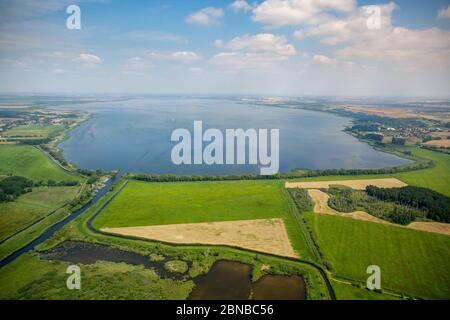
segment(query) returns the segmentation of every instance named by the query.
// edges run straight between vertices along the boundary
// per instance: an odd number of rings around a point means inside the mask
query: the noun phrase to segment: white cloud
[[[390,30],[392,26],[391,17],[393,11],[397,8],[396,4],[391,2],[391,3],[379,6],[380,10],[381,26],[381,30],[372,30],[367,27],[367,22],[370,15],[367,11],[367,7],[361,7],[342,18],[329,19],[329,20],[320,24],[310,27],[307,31],[307,36],[313,36],[320,37],[322,42],[329,45],[334,45],[349,41],[359,41],[362,39],[371,39],[375,40]]]
[[[171,57],[175,60],[186,61],[192,61],[199,60],[200,58],[198,54],[194,52],[188,51],[180,51],[172,53]]]
[[[148,55],[149,58],[157,60],[167,60],[185,62],[196,61],[201,59],[201,58],[197,53],[190,51],[175,51],[177,52],[163,53],[150,52]]]
[[[302,30],[297,30],[295,31],[294,31],[293,35],[292,35],[294,39],[299,40],[299,41],[304,39],[305,37],[305,32]]]
[[[213,56],[209,61],[213,65],[235,69],[258,69],[271,67],[287,60],[288,59],[286,56],[271,54],[273,53],[250,53],[228,52],[222,52]]]
[[[236,37],[227,44],[227,48],[234,50],[246,50],[256,52],[260,51],[267,52],[272,52],[280,55],[287,56],[292,56],[296,54],[295,46],[287,43],[286,37],[282,35],[276,35],[266,33],[268,34],[258,34],[253,36],[245,35],[240,37]]]
[[[436,28],[421,30],[415,30],[394,26],[392,22],[392,13],[398,6],[393,3],[379,6],[381,10],[381,28],[377,30],[372,30],[367,27],[367,20],[369,15],[365,6],[359,8],[345,17],[328,21],[319,25],[310,27],[307,31],[307,36],[319,37],[322,43],[330,45],[346,45],[336,52],[336,56],[342,59],[365,59],[373,62],[384,61],[394,61],[398,66],[415,64],[423,66],[433,64],[450,65],[450,32]]]
[[[242,11],[246,12],[251,10],[252,8],[252,6],[248,4],[248,2],[244,0],[236,0],[238,1],[234,1],[231,5],[230,3],[230,8],[235,12],[237,13],[241,11]]]
[[[276,27],[288,25],[294,25],[316,23],[323,20],[327,16],[323,13],[336,11],[341,12],[350,12],[356,8],[356,0],[319,0],[315,1],[309,0],[266,0],[253,9],[253,20],[267,25]]]
[[[314,64],[323,65],[329,65],[336,64],[337,61],[334,59],[328,57],[324,55],[314,55],[312,59],[312,61]]]
[[[214,47],[219,48],[224,46],[224,41],[219,39],[218,40],[214,40],[212,44]]]
[[[227,69],[244,70],[254,70],[263,69],[280,66],[280,64],[288,61],[290,57],[296,55],[296,51],[294,46],[288,43],[285,35],[276,35],[268,33],[253,35],[246,35],[235,37],[226,44],[226,48],[231,52],[221,52],[213,56],[208,63],[221,67],[226,67]]]
[[[445,8],[441,8],[439,12],[438,13],[438,18],[442,19],[445,18],[450,18],[450,5]]]
[[[220,24],[221,19],[223,16],[223,10],[221,9],[216,8],[212,7],[202,8],[201,10],[194,13],[193,13],[186,18],[186,22],[191,24],[195,24],[203,26],[217,25]]]
[[[102,60],[96,55],[88,53],[82,53],[74,60],[81,62],[81,66],[84,68],[91,69],[95,68],[100,64],[102,63]]]
[[[78,60],[84,63],[93,64],[98,64],[102,62],[102,60],[97,55],[86,53],[83,53],[79,54]]]

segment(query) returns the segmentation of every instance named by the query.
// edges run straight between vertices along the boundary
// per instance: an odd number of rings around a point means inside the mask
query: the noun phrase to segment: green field
[[[436,299],[448,299],[450,295],[450,237],[443,235],[417,231],[409,229],[350,219],[343,217],[306,213],[307,220],[318,240],[319,246],[327,261],[331,264],[336,275],[365,282],[367,278],[366,269],[369,265],[377,265],[381,267],[382,287],[421,298]]]
[[[427,150],[416,147],[403,147],[402,150],[411,151],[413,155],[435,161],[435,166],[429,169],[419,170],[401,173],[376,175],[360,175],[354,176],[350,175],[344,176],[326,176],[307,178],[292,179],[292,181],[325,181],[342,180],[365,179],[373,179],[391,177],[397,178],[408,184],[431,189],[441,193],[450,197],[450,154],[446,154],[439,152]]]
[[[186,299],[193,286],[193,281],[178,281],[170,279],[162,279],[152,270],[146,269],[142,266],[134,266],[122,263],[113,263],[100,261],[94,264],[81,266],[82,290],[68,290],[66,286],[67,275],[66,270],[70,263],[42,260],[37,256],[29,253],[22,256],[12,263],[0,270],[0,300],[9,299],[43,299],[74,300],[81,299],[88,300],[111,299],[135,299],[152,300],[159,299],[164,300],[179,299]]]
[[[9,130],[4,133],[3,136],[9,138],[21,138],[42,139],[47,139],[50,135],[58,132],[64,130],[65,127],[62,125],[20,125]]]
[[[292,208],[287,200],[281,181],[243,181],[156,183],[150,183],[134,181],[130,181],[127,186],[96,220],[94,224],[97,228],[106,227],[115,227],[138,226],[225,221],[276,218],[284,218],[288,232],[294,248],[304,257],[310,255],[302,234],[291,212]]]
[[[62,169],[56,164],[51,161],[44,153],[32,146],[28,145],[0,145],[0,175],[15,175],[25,177],[35,181],[49,181],[47,180],[62,181],[74,180],[78,181],[82,179],[79,176],[70,174]]]
[[[73,199],[77,194],[79,187],[39,187],[41,188],[36,188],[31,192],[21,196],[12,202],[0,203],[0,241],[17,231],[21,229],[40,218],[50,213]]]
[[[450,196],[450,154],[446,154],[439,152],[427,150],[419,148],[409,148],[410,151],[416,156],[433,160],[436,164],[435,167],[423,170],[395,174],[394,176],[408,184],[428,188],[436,191],[448,196]]]
[[[403,298],[400,296],[396,296],[389,294],[373,292],[363,287],[358,286],[354,286],[350,284],[343,283],[343,282],[332,279],[331,282],[335,292],[337,300],[399,300]]]

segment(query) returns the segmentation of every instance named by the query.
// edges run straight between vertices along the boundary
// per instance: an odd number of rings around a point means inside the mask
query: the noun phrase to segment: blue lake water
[[[194,120],[202,120],[204,130],[209,128],[226,129],[280,129],[280,171],[284,172],[299,168],[315,169],[334,168],[379,168],[404,164],[410,161],[378,151],[342,131],[346,125],[350,123],[350,119],[320,112],[260,106],[240,103],[231,99],[198,99],[177,97],[179,98],[154,98],[92,103],[66,106],[91,112],[93,117],[72,131],[69,139],[61,144],[65,158],[82,168],[90,169],[121,170],[125,172],[153,173],[198,174],[251,173],[260,172],[257,165],[174,165],[171,160],[171,150],[176,143],[171,141],[171,135],[174,129],[185,128],[192,132]]]

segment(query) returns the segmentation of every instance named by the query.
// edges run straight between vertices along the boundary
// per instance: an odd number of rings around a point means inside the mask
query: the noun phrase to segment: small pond
[[[296,276],[283,276],[267,275],[255,282],[251,282],[252,270],[252,266],[250,265],[238,262],[221,260],[215,263],[206,275],[197,277],[194,281],[196,285],[189,297],[190,300],[246,300],[250,298],[257,300],[306,300],[306,295],[305,284],[303,278]]]
[[[257,300],[306,300],[306,287],[303,278],[299,276],[290,276],[268,275],[264,276],[256,282],[252,282],[252,265],[233,261],[221,260],[215,262],[208,273],[194,278],[195,286],[188,298],[192,300],[246,300],[250,298]],[[158,261],[153,261],[147,256],[102,245],[73,241],[66,241],[51,249],[41,253],[41,258],[83,264],[93,264],[99,261],[105,261],[135,265],[142,265],[146,268],[155,270],[160,277],[182,280],[189,280],[190,278],[187,272],[183,274],[169,272],[164,266],[170,259],[166,257]],[[193,263],[187,261],[189,269]]]
[[[133,265],[142,265],[146,268],[155,270],[161,278],[165,278],[182,279],[188,277],[187,274],[181,274],[169,272],[164,266],[168,259],[166,258],[159,261],[152,261],[148,256],[128,251],[118,249],[107,246],[92,244],[84,242],[67,241],[49,250],[44,252],[40,255],[46,259],[63,261],[84,264],[93,264],[99,261],[106,261],[119,263],[121,262]]]

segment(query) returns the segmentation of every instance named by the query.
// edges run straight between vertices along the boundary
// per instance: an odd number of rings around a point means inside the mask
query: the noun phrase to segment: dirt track
[[[434,222],[415,222],[408,225],[408,229],[409,228],[417,230],[425,231],[450,235],[450,224]]]
[[[260,220],[249,220],[203,223],[182,224],[135,227],[109,228],[100,229],[105,232],[123,235],[138,237],[180,244],[198,244],[229,245],[290,257],[298,257],[298,254],[292,249],[284,223],[283,219],[262,219]]]
[[[411,229],[441,234],[450,235],[450,224],[433,222],[414,222],[407,226],[403,226],[394,224],[371,215],[369,213],[362,211],[357,211],[350,213],[341,213],[333,209],[328,205],[329,195],[319,190],[311,189],[307,191],[308,193],[315,203],[314,208],[314,212],[320,214],[339,215],[337,216],[347,217],[358,220],[368,221],[383,224],[394,225],[399,227],[403,227]]]
[[[314,209],[314,213],[324,214],[337,215],[345,217],[349,217],[357,220],[361,220],[374,222],[386,224],[391,224],[386,221],[373,216],[365,212],[361,211],[357,211],[349,213],[341,213],[333,209],[328,205],[329,195],[319,190],[311,189],[307,191],[309,195],[313,200],[315,204]]]
[[[356,180],[349,180],[327,181],[301,182],[286,182],[285,185],[286,188],[296,188],[319,189],[326,189],[330,187],[330,185],[340,185],[349,187],[356,190],[365,190],[367,186],[371,185],[376,186],[382,188],[398,188],[402,187],[407,186],[407,184],[395,178],[387,178],[385,179],[378,179]]]

